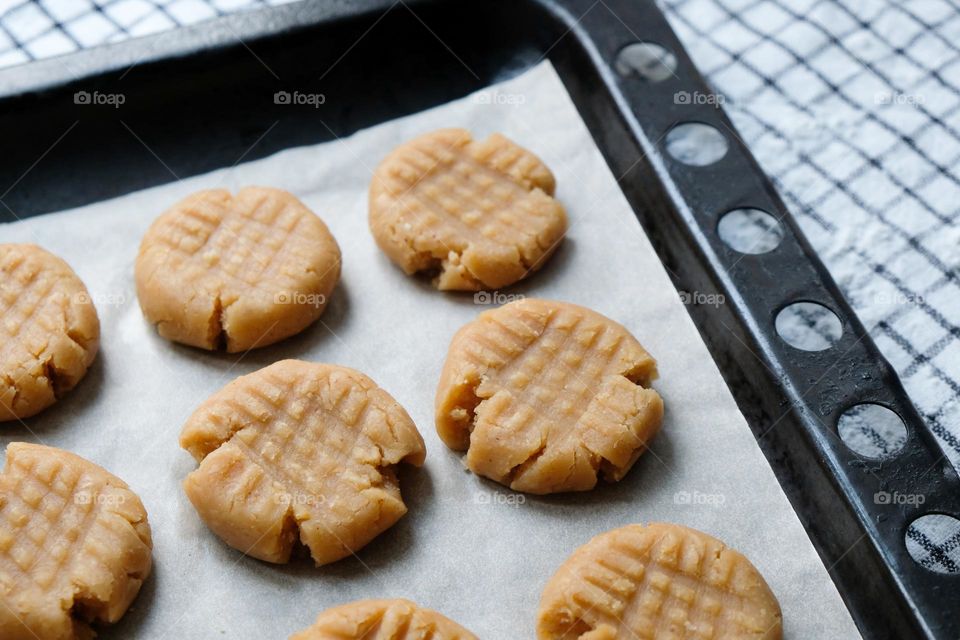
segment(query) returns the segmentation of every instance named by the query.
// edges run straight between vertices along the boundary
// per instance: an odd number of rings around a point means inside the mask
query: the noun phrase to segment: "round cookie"
[[[184,424],[179,443],[201,464],[184,481],[185,492],[205,523],[229,545],[248,555],[270,562],[287,563],[299,530],[299,538],[318,565],[334,562],[357,551],[397,521],[406,511],[395,471],[400,462],[421,466],[425,456],[424,442],[406,411],[386,392],[365,375],[345,367],[286,359],[233,381],[205,401]]]
[[[340,275],[341,250],[323,222],[292,194],[273,188],[246,187],[233,196],[227,190],[207,190],[190,195],[157,218],[143,238],[134,269],[139,303],[146,319],[167,339],[198,347],[236,352],[269,345],[303,330],[321,316]]]
[[[658,392],[646,387],[657,377],[656,362],[623,326],[591,310],[573,304],[536,299],[523,299],[486,312],[460,329],[451,342],[436,394],[436,428],[441,438],[451,449],[467,451],[465,461],[470,470],[517,490],[536,494],[588,490],[595,486],[599,474],[609,481],[620,481],[644,450],[662,424],[663,404]]]
[[[387,255],[408,274],[421,272],[438,274],[433,283],[440,289],[473,291],[499,288],[515,283],[542,267],[561,241],[568,227],[564,209],[552,196],[556,185],[552,174],[539,158],[498,133],[481,142],[473,140],[470,132],[460,129],[443,129],[419,137],[396,148],[376,169],[370,188],[369,223],[376,242]]]
[[[86,288],[70,267],[61,259],[37,246],[28,244],[0,244],[0,422],[32,416],[51,405],[80,381],[95,358],[99,344],[99,319]]]
[[[363,600],[335,607],[322,612],[312,626],[291,636],[289,640],[327,640],[334,638],[341,640],[478,640],[477,636],[435,611],[418,607],[415,603],[402,599],[386,600]]]
[[[542,595],[538,617],[537,636],[539,640],[614,640],[621,638],[645,640],[779,640],[782,636],[782,616],[779,604],[761,575],[748,559],[709,535],[675,524],[653,523],[647,526],[630,525],[600,534],[576,550],[549,581]]]
[[[142,503],[124,482],[90,461],[61,449],[24,443],[12,443],[7,446],[5,467],[0,477],[0,638],[7,640],[68,640],[93,638],[92,623],[114,623],[122,617],[151,571],[151,530]]]

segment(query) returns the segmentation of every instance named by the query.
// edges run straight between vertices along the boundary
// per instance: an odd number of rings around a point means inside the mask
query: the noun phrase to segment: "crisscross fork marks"
[[[525,238],[535,236],[535,230],[520,221],[522,214],[537,217],[542,215],[530,202],[530,191],[508,177],[510,173],[497,171],[474,157],[462,147],[442,148],[438,146],[422,145],[406,155],[399,157],[388,178],[387,187],[393,194],[403,194],[398,197],[398,206],[415,217],[428,228],[438,224],[449,224],[462,234],[461,248],[467,244],[489,242],[510,246],[515,244],[514,234]],[[496,224],[503,225],[511,235],[494,234]],[[518,163],[522,155],[516,148],[513,163]]]
[[[38,336],[25,336],[32,340],[30,345],[18,339],[33,328],[35,319],[40,317],[40,324],[62,329],[68,326],[64,305],[70,303],[69,294],[59,286],[60,270],[45,271],[42,264],[21,254],[15,257],[12,265],[2,264],[2,276],[5,281],[0,301],[0,349],[18,349],[35,358],[38,354],[32,352],[30,348],[42,350],[43,343]]]
[[[663,416],[660,395],[646,387],[656,375],[655,361],[623,327],[588,309],[564,303],[526,299],[483,314],[454,336],[437,394],[437,428],[443,440],[454,449],[467,449],[467,465],[474,471],[518,490],[539,493],[589,489],[595,485],[598,473],[610,480],[620,480],[658,429]]]
[[[291,640],[476,640],[476,636],[458,624],[434,611],[420,607],[407,600],[396,599],[392,600],[363,600],[335,607],[322,612],[311,627],[291,636]]]
[[[358,453],[376,448],[365,429],[371,402],[359,389],[351,389],[333,398],[323,397],[333,403],[320,407],[303,406],[296,410],[292,407],[311,391],[310,381],[300,380],[292,391],[287,385],[289,381],[265,375],[263,388],[247,388],[251,398],[275,416],[272,421],[285,426],[277,429],[246,427],[235,433],[231,440],[239,445],[252,463],[265,471],[265,477],[280,484],[289,496],[303,495],[314,496],[326,495],[331,488],[333,478],[327,477],[317,486],[309,486],[304,480],[312,480],[309,468],[340,469],[346,471],[352,466],[364,463]],[[253,424],[257,417],[247,412],[235,399],[229,405],[237,425]],[[348,433],[348,438],[326,437],[323,431],[335,430]],[[356,419],[344,420],[341,416],[355,414]],[[357,403],[361,408],[351,407],[348,411],[345,405]],[[379,476],[379,471],[374,467],[371,472]]]
[[[99,324],[95,310],[84,285],[64,261],[34,245],[0,244],[0,420],[22,419],[33,415],[52,404],[65,392],[73,388],[83,376],[96,355],[99,342]]]
[[[224,190],[202,191],[187,197],[159,217],[145,234],[136,263],[137,293],[145,315],[164,337],[195,346],[236,352],[268,345],[303,330],[321,315],[340,275],[340,250],[325,224],[292,194],[272,188],[246,187],[234,196]]]
[[[533,272],[555,248],[565,232],[567,223],[563,208],[553,199],[554,177],[537,157],[498,134],[482,142],[473,141],[468,131],[449,129],[426,134],[397,148],[376,170],[370,192],[370,225],[379,246],[408,273],[440,270],[436,283],[439,288],[473,290],[506,286]]]
[[[50,278],[42,278],[42,272],[36,264],[29,264],[25,256],[18,255],[9,263],[3,265],[3,276],[8,286],[3,287],[3,294],[0,298],[0,331],[4,346],[13,345],[21,346],[20,342],[13,339],[18,337],[25,326],[29,326],[31,320],[43,307],[43,303],[56,283]],[[8,283],[15,283],[11,287]]]
[[[11,443],[7,450],[7,463],[0,480],[0,594],[5,610],[16,618],[16,625],[0,616],[0,630],[32,638],[34,628],[45,632],[80,633],[91,620],[114,622],[122,615],[151,569],[151,540],[145,512],[138,498],[121,481],[95,465],[72,454],[45,446]]]
[[[558,402],[559,392],[568,393],[571,385],[577,388],[575,399],[588,389],[575,375],[569,376],[563,361],[583,319],[579,317],[572,318],[572,324],[564,326],[556,315],[551,315],[544,326],[530,342],[530,336],[519,336],[499,320],[494,319],[493,323],[497,328],[493,342],[501,342],[513,345],[514,355],[503,369],[488,376],[478,389],[478,396],[482,398],[507,386],[509,390],[511,404],[503,408],[502,414],[510,413],[522,415],[523,429],[539,435],[539,443],[527,459],[507,471],[506,478],[512,486],[543,454],[549,443],[553,447],[561,446],[575,429],[587,407],[569,399]],[[590,344],[572,344],[574,358],[582,359]],[[563,415],[560,422],[551,418],[550,406],[558,406]]]
[[[301,217],[289,207],[289,203],[257,193],[254,201],[240,203],[226,192],[205,192],[203,196],[191,198],[180,211],[182,215],[170,218],[162,233],[158,234],[157,241],[164,244],[169,251],[165,261],[165,266],[196,273],[198,277],[213,284],[212,288],[217,294],[237,287],[258,288],[265,275],[275,275],[283,279],[287,276],[281,271],[271,270],[278,256],[284,254],[291,244],[290,240]]]
[[[4,529],[10,532],[19,530],[23,535],[11,536],[12,544],[0,557],[0,562],[7,571],[17,570],[19,576],[34,583],[35,587],[45,591],[50,590],[55,580],[64,578],[63,569],[71,546],[80,547],[89,530],[91,518],[97,516],[92,503],[79,503],[73,498],[82,475],[76,469],[57,464],[51,474],[44,473],[47,478],[38,478],[35,459],[12,462],[13,468],[7,472],[14,480],[15,484],[11,491],[4,493]],[[51,558],[55,563],[36,572],[37,565],[44,557],[47,540],[68,540],[72,538],[74,544],[61,547]]]
[[[747,559],[706,534],[677,525],[655,523],[648,526],[631,525],[599,535],[575,552],[550,581],[542,597],[537,633],[541,640],[577,638],[594,631],[604,638],[634,638],[641,640],[737,640],[748,638],[773,640],[781,637],[782,623],[779,605],[760,575]]]
[[[272,562],[288,561],[297,529],[317,564],[332,562],[358,550],[406,513],[394,468],[400,462],[422,465],[424,450],[422,440],[405,411],[367,377],[347,368],[286,360],[234,381],[203,404],[185,424],[180,442],[201,464],[188,478],[184,488],[203,519],[226,542],[252,556]]]

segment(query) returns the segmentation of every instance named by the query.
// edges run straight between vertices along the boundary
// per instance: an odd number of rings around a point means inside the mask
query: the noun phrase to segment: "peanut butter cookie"
[[[478,640],[475,635],[437,612],[419,607],[409,600],[395,599],[391,600],[365,600],[334,607],[321,613],[314,624],[309,628],[291,636],[291,640]]]
[[[69,266],[61,259],[35,245],[23,244],[0,244],[0,422],[32,416],[51,405],[84,377],[98,350],[100,331],[98,316],[85,286]]]
[[[398,520],[406,512],[395,469],[400,462],[421,466],[426,455],[422,438],[406,411],[386,392],[365,375],[346,367],[286,360],[234,380],[203,403],[184,425],[179,442],[201,464],[183,482],[187,495],[206,524],[229,545],[253,557],[273,563],[287,563],[298,535],[318,565],[331,563],[357,551]]]
[[[538,494],[592,489],[599,475],[610,481],[618,481],[626,474],[661,426],[664,405],[657,391],[647,388],[657,374],[655,361],[623,326],[593,311],[573,304],[526,298],[486,312],[459,330],[452,340],[436,394],[436,423],[438,434],[450,448],[467,451],[465,462],[472,471],[520,491]]]
[[[564,208],[552,197],[556,183],[550,170],[534,155],[498,133],[480,142],[463,129],[443,129],[417,138],[398,147],[377,168],[370,186],[369,225],[379,247],[407,273],[436,273],[435,285],[442,290],[468,290],[496,289],[515,283],[542,267],[560,243],[568,227]]]
[[[642,640],[779,640],[782,636],[782,616],[778,602],[761,575],[748,559],[709,535],[675,524],[653,523],[647,526],[630,525],[600,534],[575,551],[550,580],[543,593],[539,611],[537,633],[539,640],[616,640],[622,638]]]
[[[122,481],[92,462],[61,449],[24,443],[9,443],[6,452],[6,465],[0,477],[0,638],[7,640],[87,640],[93,637],[92,623],[114,623],[122,617],[151,571],[151,530],[141,501]]]
[[[159,334],[167,339],[210,350],[219,349],[236,352],[269,345],[303,330],[321,316],[340,275],[341,251],[325,224],[292,194],[273,188],[247,187],[234,196],[225,190],[201,191],[185,198],[155,220],[144,236],[134,269],[139,303],[147,320],[156,326]]]

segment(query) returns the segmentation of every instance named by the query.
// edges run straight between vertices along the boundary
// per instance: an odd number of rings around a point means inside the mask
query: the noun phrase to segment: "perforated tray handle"
[[[716,308],[691,307],[691,311],[761,444],[863,632],[870,637],[957,639],[960,635],[960,575],[933,572],[913,561],[904,544],[908,527],[919,516],[937,513],[960,518],[960,479],[907,396],[893,369],[884,359],[715,99],[684,100],[677,95],[713,95],[652,0],[562,0],[556,4],[543,0],[546,8],[560,12],[599,66],[598,76],[618,97],[618,114],[583,113],[597,136],[612,117],[621,119],[635,139],[629,144],[612,140],[602,146],[621,182],[680,290],[722,293],[726,303]],[[858,455],[839,438],[837,424],[842,412],[859,403],[875,403],[893,410],[906,424],[907,439],[901,450],[879,461]],[[775,318],[784,305],[807,300],[828,307],[842,322],[842,333],[832,346],[822,351],[803,351],[790,346],[776,333]],[[717,234],[718,219],[731,209],[758,208],[781,220],[784,236],[776,249],[759,255],[744,255],[728,247]],[[708,124],[725,137],[729,148],[717,163],[689,167],[666,152],[666,135],[684,121]],[[616,64],[623,48],[639,41],[659,44],[675,57],[676,69],[653,82]],[[628,169],[639,157],[661,175],[665,189],[651,183],[632,184]],[[882,492],[924,496],[923,504],[879,504],[876,495]]]

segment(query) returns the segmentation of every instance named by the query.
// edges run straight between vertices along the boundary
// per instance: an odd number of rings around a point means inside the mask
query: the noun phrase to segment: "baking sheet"
[[[551,65],[545,62],[522,75],[459,101],[362,131],[348,139],[288,150],[270,157],[73,210],[0,227],[2,242],[35,242],[66,259],[88,285],[103,325],[101,353],[82,384],[54,407],[26,423],[0,426],[2,444],[23,439],[65,448],[96,462],[124,479],[143,498],[154,533],[154,572],[120,625],[101,629],[101,638],[282,638],[310,624],[321,609],[360,598],[405,597],[440,611],[487,639],[533,638],[539,591],[573,549],[599,532],[629,523],[665,520],[700,528],[746,554],[765,576],[782,605],[787,639],[860,637],[837,592],[767,464],[681,301],[719,302],[677,294]],[[369,374],[407,409],[424,435],[428,452],[425,468],[400,474],[409,514],[353,558],[318,569],[306,558],[278,567],[245,557],[220,542],[198,518],[179,485],[196,463],[177,445],[181,424],[199,403],[230,380],[286,357],[348,365]],[[519,296],[545,297],[586,305],[626,325],[658,360],[661,379],[654,384],[667,405],[664,429],[624,481],[583,494],[546,497],[524,496],[470,474],[436,436],[432,419],[433,395],[448,344],[454,332],[484,309]],[[310,330],[276,345],[240,355],[213,354],[163,341],[142,318],[133,289],[133,265],[140,239],[152,220],[173,202],[200,188],[238,188],[251,184],[275,186],[292,191],[327,222],[343,251],[343,277],[324,316]],[[526,282],[497,294],[443,294],[400,272],[378,250],[366,226],[367,190],[375,164],[396,144],[440,126],[463,126],[479,137],[498,131],[537,152],[554,171],[571,223],[568,237],[544,270]]]

